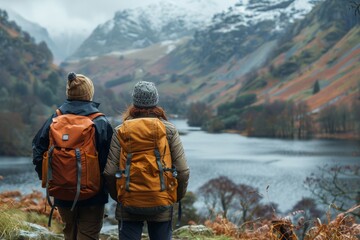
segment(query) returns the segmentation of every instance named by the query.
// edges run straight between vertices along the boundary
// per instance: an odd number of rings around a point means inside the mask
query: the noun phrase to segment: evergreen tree
[[[319,82],[317,79],[315,83],[314,82],[313,90],[313,94],[315,94],[319,92],[320,91],[320,87]]]

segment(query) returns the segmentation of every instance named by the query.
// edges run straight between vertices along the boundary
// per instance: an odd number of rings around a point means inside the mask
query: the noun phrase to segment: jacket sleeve
[[[187,190],[188,183],[190,175],[190,170],[188,166],[183,147],[178,131],[173,124],[170,123],[165,121],[164,123],[166,127],[167,134],[167,138],[169,143],[170,150],[171,152],[172,162],[175,167],[178,174],[177,176],[178,184],[177,195],[177,199],[178,201],[182,199],[184,197]]]
[[[56,115],[57,114],[54,114],[49,118],[47,120],[39,130],[33,139],[32,143],[33,159],[33,163],[35,166],[35,170],[37,173],[40,180],[42,179],[42,164],[43,156],[44,152],[48,150],[49,144],[49,131],[52,120]]]
[[[95,129],[96,127],[96,132],[95,136],[97,149],[100,168],[101,173],[103,173],[107,160],[108,152],[109,154],[109,149],[113,133],[113,129],[111,125],[105,116],[102,116],[95,119],[94,118]]]
[[[109,153],[107,159],[107,161],[104,172],[105,182],[111,197],[116,201],[117,201],[116,181],[115,174],[119,168],[120,154],[121,149],[119,139],[117,134],[119,126],[117,127],[116,127],[112,136]]]

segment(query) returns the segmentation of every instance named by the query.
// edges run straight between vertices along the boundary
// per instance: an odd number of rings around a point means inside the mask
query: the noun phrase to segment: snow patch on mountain
[[[233,19],[232,25],[227,24],[222,28],[218,28],[216,32],[224,33],[237,30],[241,26],[245,26],[247,27],[255,25],[260,22],[271,21],[275,21],[275,29],[272,31],[281,31],[290,23],[302,18],[311,11],[315,4],[316,4],[322,0],[239,0],[233,7],[229,8],[228,12],[214,15],[213,24],[221,24],[226,19]]]

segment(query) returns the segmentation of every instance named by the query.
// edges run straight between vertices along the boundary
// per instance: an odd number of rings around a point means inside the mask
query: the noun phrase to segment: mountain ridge
[[[189,7],[189,3],[178,2],[170,0],[148,5],[145,7],[140,7],[133,9],[125,9],[116,12],[113,18],[102,24],[98,25],[91,35],[84,42],[74,54],[66,60],[80,59],[85,57],[89,57],[106,54],[116,51],[128,50],[138,48],[143,48],[162,41],[178,39],[185,36],[191,36],[196,30],[201,28],[210,22],[212,14],[209,5],[205,5],[202,1],[194,1],[191,6],[198,5],[198,7]],[[210,2],[215,9],[215,2]]]
[[[280,86],[286,86],[297,76],[293,73],[303,74],[314,65],[328,51],[339,41],[353,28],[357,25],[353,14],[346,6],[334,5],[337,1],[328,0],[327,4],[322,1],[309,1],[309,4],[316,4],[315,8],[302,19],[297,20],[284,29],[285,34],[276,33],[275,35],[267,37],[269,29],[273,29],[274,24],[266,21],[244,34],[248,37],[241,41],[233,37],[247,30],[243,25],[241,30],[235,31],[235,35],[228,35],[227,39],[223,36],[211,35],[225,25],[219,23],[208,27],[208,34],[195,33],[195,35],[175,47],[168,53],[153,55],[151,61],[141,54],[141,49],[135,58],[124,55],[120,56],[123,62],[119,62],[116,57],[106,59],[115,67],[127,62],[131,58],[135,63],[126,67],[126,74],[132,76],[125,82],[114,80],[116,76],[110,77],[111,67],[106,70],[108,78],[104,77],[101,82],[113,81],[119,84],[111,87],[118,92],[127,92],[134,82],[141,79],[155,81],[162,93],[167,95],[184,99],[189,103],[196,101],[204,101],[210,103],[215,108],[222,103],[232,101],[239,95],[249,92],[253,92],[259,95],[262,102],[270,97],[277,98],[300,100],[308,95],[294,92],[287,97],[281,94],[287,90],[283,88],[281,92],[274,90]],[[99,60],[82,61],[82,64],[72,65],[70,64],[64,68],[94,72],[91,66],[95,66]],[[124,75],[117,71],[116,78],[120,78]],[[149,46],[143,50],[149,51],[155,47]],[[317,105],[311,104],[312,110],[318,107],[320,103]],[[309,93],[310,85],[316,80],[312,80],[308,88],[305,92]],[[309,29],[306,34],[302,32],[305,28]],[[142,74],[135,74],[141,69]],[[297,2],[295,1],[288,1],[288,4]],[[219,41],[212,47],[214,41]],[[331,65],[324,65],[324,69]],[[225,22],[231,25],[231,21]],[[199,41],[201,37],[205,41]],[[228,11],[234,12],[233,8]],[[204,55],[198,54],[203,51]]]

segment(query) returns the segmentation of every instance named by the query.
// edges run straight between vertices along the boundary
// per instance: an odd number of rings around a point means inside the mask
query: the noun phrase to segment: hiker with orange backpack
[[[123,117],[123,123],[116,127],[113,135],[108,158],[104,173],[109,192],[112,198],[117,201],[115,217],[119,222],[119,239],[124,240],[140,240],[145,220],[147,224],[148,233],[151,240],[170,240],[172,235],[172,225],[173,205],[184,197],[187,189],[189,174],[189,170],[178,131],[174,125],[168,121],[163,109],[157,106],[159,99],[158,92],[153,82],[140,81],[135,86],[132,94],[133,104],[125,113]]]
[[[51,213],[56,206],[65,225],[63,232],[66,240],[82,240],[99,239],[99,234],[102,227],[104,215],[104,206],[108,201],[108,194],[104,186],[103,173],[106,163],[113,130],[107,119],[98,109],[99,104],[92,101],[94,93],[94,87],[91,79],[81,74],[69,73],[66,88],[67,99],[44,124],[33,139],[33,163],[44,188],[45,188],[48,201],[52,208]],[[51,222],[51,215],[50,213],[49,226]],[[54,197],[53,203],[50,197]]]

